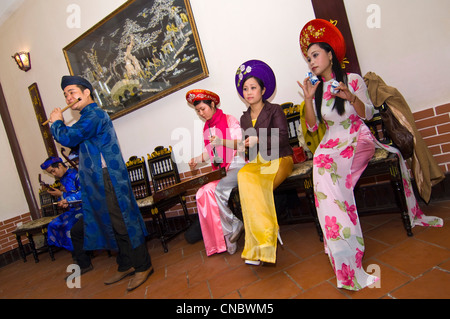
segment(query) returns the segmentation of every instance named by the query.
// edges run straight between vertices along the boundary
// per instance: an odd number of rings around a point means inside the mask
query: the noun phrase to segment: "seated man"
[[[61,181],[63,189],[48,188],[47,192],[54,196],[63,198],[58,203],[59,208],[60,207],[69,209],[57,217],[48,226],[48,244],[64,248],[72,252],[72,256],[77,256],[80,252],[77,253],[74,249],[71,238],[71,229],[78,221],[82,217],[81,194],[81,186],[79,181],[78,172],[72,168],[67,168],[60,157],[49,157],[41,166],[41,168]],[[83,268],[80,264],[82,274],[93,269],[92,265],[90,264]]]

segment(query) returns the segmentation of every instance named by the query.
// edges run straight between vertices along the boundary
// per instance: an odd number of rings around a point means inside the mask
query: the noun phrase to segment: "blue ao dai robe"
[[[118,249],[111,221],[106,202],[101,159],[101,154],[106,163],[133,249],[144,243],[147,230],[133,194],[126,165],[123,159],[116,133],[109,115],[94,102],[84,108],[80,113],[81,117],[75,124],[70,127],[65,125],[62,121],[57,121],[52,124],[51,129],[53,136],[61,145],[71,148],[79,145],[79,174],[82,187],[82,199],[83,203],[85,236],[84,245],[84,250],[109,249]]]

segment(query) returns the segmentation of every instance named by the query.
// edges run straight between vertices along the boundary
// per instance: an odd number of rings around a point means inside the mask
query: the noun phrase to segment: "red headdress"
[[[321,19],[315,19],[308,22],[303,28],[300,34],[300,44],[301,50],[306,59],[308,46],[313,43],[324,42],[330,45],[333,49],[339,62],[341,62],[344,60],[346,52],[346,47],[344,38],[338,28],[333,24],[325,20]]]
[[[220,97],[215,93],[207,90],[201,89],[195,89],[187,92],[186,97],[187,102],[191,104],[195,104],[193,103],[197,101],[207,100],[211,100],[215,103],[216,107],[220,102]]]

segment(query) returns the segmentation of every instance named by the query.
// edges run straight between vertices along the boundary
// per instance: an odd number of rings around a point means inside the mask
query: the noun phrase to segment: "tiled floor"
[[[103,281],[115,270],[115,259],[102,252],[93,259],[94,270],[81,277],[81,288],[68,288],[64,279],[67,274],[66,268],[71,262],[71,255],[66,251],[57,251],[53,263],[47,253],[40,254],[40,263],[34,263],[32,256],[28,256],[28,262],[19,261],[0,269],[0,299],[17,298],[112,298],[167,299],[176,298],[188,299],[233,298],[241,299],[290,298],[340,298],[344,299],[377,298],[450,298],[450,200],[423,206],[424,213],[444,218],[445,224],[443,228],[414,227],[414,237],[407,237],[398,213],[367,216],[361,217],[366,247],[363,264],[366,269],[370,266],[381,276],[380,288],[365,288],[358,293],[336,288],[335,277],[316,232],[314,225],[310,223],[282,226],[281,233],[284,245],[278,249],[276,266],[246,266],[240,256],[243,244],[243,235],[239,242],[241,247],[235,255],[223,254],[206,257],[202,241],[192,245],[186,242],[182,234],[169,243],[169,253],[163,253],[159,240],[151,240],[148,245],[155,271],[145,284],[131,292],[126,292],[128,279],[109,286],[104,285]]]

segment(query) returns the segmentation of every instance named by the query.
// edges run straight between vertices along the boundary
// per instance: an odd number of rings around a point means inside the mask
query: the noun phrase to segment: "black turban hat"
[[[84,77],[76,76],[63,76],[61,82],[61,87],[63,91],[68,85],[81,85],[89,89],[92,95],[93,91],[93,88],[90,82],[83,78]]]

